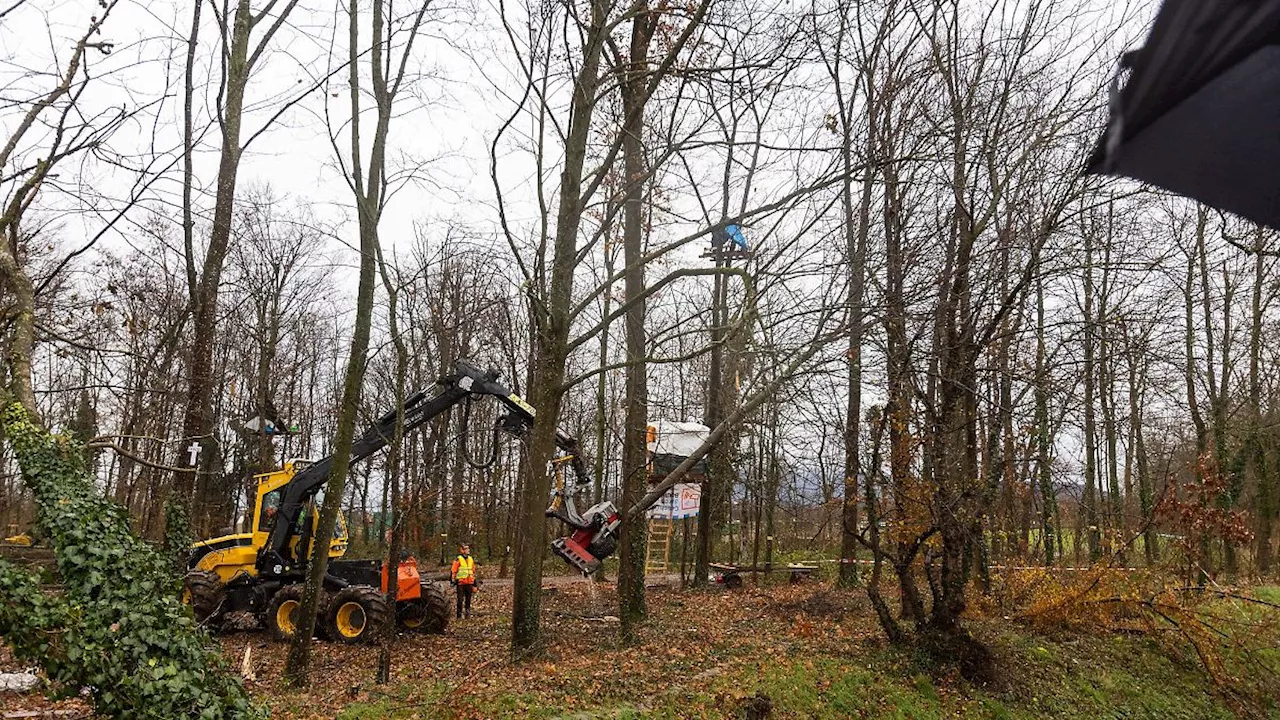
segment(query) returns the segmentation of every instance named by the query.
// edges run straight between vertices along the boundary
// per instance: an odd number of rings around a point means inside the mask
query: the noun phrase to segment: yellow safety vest
[[[465,557],[460,555],[457,559],[458,567],[455,578],[460,582],[472,579],[474,575],[474,559],[471,557]]]

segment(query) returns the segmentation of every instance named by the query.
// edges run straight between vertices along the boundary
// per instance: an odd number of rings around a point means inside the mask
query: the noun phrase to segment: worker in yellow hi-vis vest
[[[462,544],[459,549],[459,555],[452,564],[451,573],[451,580],[456,586],[457,590],[456,613],[458,619],[465,617],[469,618],[472,597],[476,581],[476,567],[475,562],[470,553],[470,547],[466,544]]]

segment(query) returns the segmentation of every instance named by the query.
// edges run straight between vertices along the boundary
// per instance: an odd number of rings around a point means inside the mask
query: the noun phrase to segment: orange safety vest
[[[459,555],[452,565],[452,574],[459,584],[474,584],[475,578],[475,563],[472,557]]]

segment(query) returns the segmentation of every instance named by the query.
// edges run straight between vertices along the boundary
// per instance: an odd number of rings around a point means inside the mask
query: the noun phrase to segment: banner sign
[[[682,484],[677,484],[660,499],[649,511],[648,516],[658,518],[680,519],[697,516],[699,510],[701,489],[697,484]]]

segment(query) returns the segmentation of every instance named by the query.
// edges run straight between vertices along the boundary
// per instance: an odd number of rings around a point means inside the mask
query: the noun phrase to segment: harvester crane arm
[[[556,445],[573,471],[574,481],[571,488],[559,482],[553,487],[549,504],[544,515],[561,521],[571,529],[570,536],[554,539],[551,544],[552,551],[567,563],[587,576],[601,569],[602,561],[616,550],[622,520],[622,516],[610,501],[599,502],[580,514],[576,506],[576,497],[592,484],[592,477],[586,466],[586,460],[575,437],[557,428],[555,438]],[[517,396],[497,387],[497,392],[482,390],[496,396],[508,409],[509,413],[500,420],[501,426],[513,435],[522,436],[530,429],[537,416],[536,409]]]
[[[351,452],[351,464],[365,459],[387,446],[392,438],[398,416],[403,414],[404,432],[409,432],[432,420],[472,396],[487,395],[497,397],[510,412],[501,421],[502,429],[517,435],[525,433],[537,414],[530,405],[499,382],[497,371],[483,371],[464,360],[457,360],[453,374],[439,379],[437,384],[440,389],[433,397],[421,391],[409,397],[401,408],[385,414],[354,440]],[[307,561],[305,557],[291,558],[288,549],[301,513],[326,484],[334,464],[334,457],[330,455],[311,464],[296,474],[283,490],[276,517],[256,563],[260,573],[277,576],[299,567]],[[576,440],[557,430],[557,445],[574,456],[573,465],[579,486],[591,483],[585,463],[578,454]]]
[[[439,390],[433,397],[419,391],[408,398],[402,407],[385,414],[353,441],[351,463],[365,459],[387,446],[393,435],[397,418],[403,413],[404,432],[410,432],[473,396],[494,396],[508,411],[498,422],[501,429],[518,437],[526,435],[538,416],[535,408],[500,383],[497,371],[483,371],[464,360],[457,360],[454,374],[438,379]],[[600,570],[602,561],[616,550],[623,515],[609,501],[601,502],[580,513],[574,499],[593,482],[576,438],[557,428],[554,441],[573,471],[574,479],[572,488],[557,483],[545,515],[566,523],[572,534],[552,542],[552,551],[585,575]],[[331,455],[306,466],[284,485],[275,520],[255,563],[261,576],[274,577],[298,573],[306,564],[307,543],[299,543],[296,558],[290,550],[291,539],[299,532],[298,522],[303,510],[326,484],[335,462]],[[633,513],[645,511],[646,506],[632,509]]]

